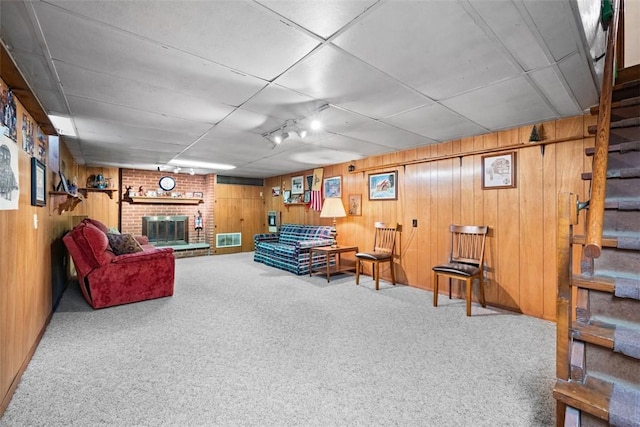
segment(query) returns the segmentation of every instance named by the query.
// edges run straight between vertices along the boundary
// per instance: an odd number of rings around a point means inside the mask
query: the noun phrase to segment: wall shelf
[[[287,209],[288,210],[290,206],[305,206],[305,210],[308,210],[310,205],[310,203],[284,203],[284,205]]]
[[[78,192],[82,194],[85,198],[87,198],[89,192],[104,193],[108,195],[110,199],[113,199],[113,193],[118,191],[115,189],[111,189],[91,188],[78,188]]]
[[[203,199],[199,198],[173,197],[156,197],[134,196],[129,196],[125,195],[122,200],[131,204],[163,204],[186,205],[197,205],[203,203]]]
[[[79,202],[80,203],[84,198],[78,195],[73,195],[69,193],[62,191],[50,191],[49,194],[51,199],[52,205],[55,203],[54,209],[58,211],[58,214],[61,214],[65,211],[73,211]]]

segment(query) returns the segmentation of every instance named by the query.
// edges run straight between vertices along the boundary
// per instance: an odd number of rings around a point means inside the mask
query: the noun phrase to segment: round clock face
[[[170,191],[174,189],[176,184],[175,179],[169,176],[163,176],[159,181],[159,185],[162,190],[166,191]]]

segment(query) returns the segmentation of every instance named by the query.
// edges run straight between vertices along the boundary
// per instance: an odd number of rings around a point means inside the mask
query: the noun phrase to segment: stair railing
[[[620,12],[621,0],[614,0],[614,15],[610,22],[603,75],[603,82],[601,90],[593,164],[588,220],[584,253],[588,258],[597,258],[601,255],[606,186],[606,178],[608,158],[611,115],[612,92],[615,75],[614,65],[619,23],[623,16]]]

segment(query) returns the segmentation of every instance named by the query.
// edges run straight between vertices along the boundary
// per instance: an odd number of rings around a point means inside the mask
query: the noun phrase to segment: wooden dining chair
[[[483,266],[485,243],[488,226],[470,226],[450,225],[450,252],[448,262],[433,267],[434,297],[433,306],[437,308],[438,300],[438,280],[440,276],[448,278],[449,292],[449,298],[451,298],[452,279],[460,280],[466,282],[466,308],[467,316],[471,316],[472,286],[474,279],[478,279],[480,295],[480,300],[482,307],[486,306],[484,291]]]
[[[359,285],[359,278],[363,263],[368,262],[372,262],[372,275],[375,281],[375,289],[379,291],[380,264],[388,262],[390,266],[391,280],[393,285],[395,285],[395,281],[393,264],[395,245],[395,240],[397,232],[397,225],[394,227],[388,227],[383,223],[375,222],[375,229],[373,251],[369,252],[360,252],[356,253],[356,285]]]

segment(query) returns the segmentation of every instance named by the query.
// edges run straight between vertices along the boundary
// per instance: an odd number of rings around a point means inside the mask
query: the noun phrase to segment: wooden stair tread
[[[592,322],[588,324],[577,322],[572,325],[571,329],[573,338],[609,349],[614,349],[614,343],[615,325],[602,322]]]
[[[614,121],[610,122],[610,129],[616,129],[640,126],[640,117],[631,118]],[[597,125],[588,126],[588,134],[595,135],[597,131]]]
[[[617,237],[606,236],[602,236],[602,246],[605,247],[609,247],[616,248],[618,244],[618,240]],[[586,244],[586,236],[582,235],[577,235],[573,236],[572,241],[575,244],[582,244],[582,245]]]
[[[628,211],[635,210],[640,210],[640,198],[618,198],[616,199],[610,199],[605,201],[605,209],[612,210]]]
[[[592,377],[588,377],[585,383],[573,382],[560,379],[557,380],[553,390],[553,394],[554,398],[570,406],[586,412],[601,419],[609,421],[609,407],[613,386],[610,382]]]
[[[608,169],[606,175],[607,179],[611,178],[612,179],[618,178],[621,179],[625,179],[636,178],[640,177],[640,167],[635,168],[615,169]],[[592,180],[592,172],[586,172],[581,175],[583,180]]]
[[[572,285],[578,287],[603,292],[614,293],[615,289],[615,278],[611,277],[603,276],[592,276],[574,275],[572,278]]]
[[[620,84],[631,81],[638,80],[640,79],[640,63],[632,66],[628,66],[617,71],[616,84]]]
[[[636,97],[630,98],[614,102],[611,105],[611,109],[613,110],[617,108],[622,108],[640,105],[640,96]],[[590,108],[590,113],[593,115],[597,115],[599,112],[599,105],[596,105]]]
[[[636,141],[630,141],[622,143],[609,145],[609,152],[618,152],[625,153],[631,151],[640,151],[640,140]],[[595,147],[590,147],[584,150],[587,156],[593,156],[595,152]]]

